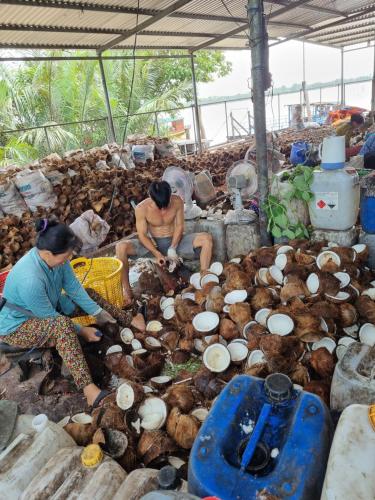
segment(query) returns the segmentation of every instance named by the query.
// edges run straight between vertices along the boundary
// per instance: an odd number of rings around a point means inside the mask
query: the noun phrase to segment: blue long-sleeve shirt
[[[375,153],[375,133],[371,133],[367,138],[361,149],[358,154],[362,156],[363,156],[369,153]]]
[[[97,315],[102,309],[89,296],[75,276],[69,262],[51,269],[41,258],[37,249],[33,248],[17,262],[8,275],[4,288],[3,295],[9,302],[32,312],[35,317],[43,319],[57,317],[62,314],[69,315],[74,311],[76,303],[84,312],[90,315]],[[5,306],[0,312],[0,337],[14,332],[22,323],[31,318],[21,313],[10,309]],[[65,294],[61,294],[64,289]]]

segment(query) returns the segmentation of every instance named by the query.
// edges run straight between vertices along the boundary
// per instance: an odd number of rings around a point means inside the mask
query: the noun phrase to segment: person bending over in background
[[[55,347],[71,374],[78,389],[83,389],[88,405],[97,406],[109,392],[100,390],[93,382],[77,334],[88,342],[100,341],[95,328],[78,326],[70,317],[78,305],[86,314],[95,316],[96,324],[115,323],[115,319],[92,300],[76,277],[69,262],[75,251],[79,250],[81,242],[69,227],[54,220],[42,219],[36,225],[38,231],[36,246],[20,259],[9,273],[5,284],[0,312],[0,342],[25,348],[40,347]]]
[[[129,302],[133,299],[129,280],[129,267],[128,258],[133,256],[138,257],[145,257],[154,256],[160,266],[164,266],[167,261],[176,261],[180,256],[189,259],[200,256],[200,262],[201,272],[206,271],[210,265],[212,254],[213,242],[211,233],[195,233],[183,235],[184,229],[184,201],[178,196],[172,194],[170,185],[165,181],[154,181],[149,188],[149,197],[140,203],[135,209],[137,238],[121,241],[116,245],[116,255],[123,263],[123,273],[122,278],[124,290]]]
[[[350,147],[350,139],[357,133],[359,128],[363,126],[364,122],[364,117],[360,114],[352,114],[350,120],[339,124],[336,128],[336,136],[345,136],[345,147],[348,148]]]

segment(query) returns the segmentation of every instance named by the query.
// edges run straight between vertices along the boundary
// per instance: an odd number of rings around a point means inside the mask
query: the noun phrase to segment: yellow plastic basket
[[[112,257],[104,257],[88,259],[83,257],[72,260],[71,265],[76,276],[85,288],[91,288],[101,295],[103,298],[116,307],[122,308],[124,304],[123,289],[121,279],[121,274],[123,265],[121,261]],[[86,315],[74,318],[74,321],[82,326],[86,326],[95,322],[95,317]]]

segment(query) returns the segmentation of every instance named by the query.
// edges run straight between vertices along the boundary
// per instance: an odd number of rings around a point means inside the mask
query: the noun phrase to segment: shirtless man
[[[149,197],[140,203],[135,209],[136,223],[138,238],[131,239],[119,242],[116,246],[116,256],[123,262],[122,281],[127,302],[131,302],[132,296],[129,280],[129,267],[128,258],[133,256],[140,257],[154,256],[160,265],[165,265],[166,260],[176,260],[179,256],[192,259],[199,254],[201,271],[206,271],[210,265],[213,243],[211,233],[193,233],[184,236],[184,201],[178,196],[172,195],[170,185],[165,181],[151,183],[149,190]]]

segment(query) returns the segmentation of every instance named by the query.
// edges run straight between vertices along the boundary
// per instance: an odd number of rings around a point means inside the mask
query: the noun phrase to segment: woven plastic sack
[[[0,207],[2,212],[7,215],[15,215],[19,217],[22,216],[23,213],[28,211],[28,208],[24,200],[15,185],[12,181],[7,181],[7,182],[0,184]]]
[[[154,161],[154,152],[155,146],[152,144],[148,144],[146,145],[134,145],[132,148],[132,155],[135,162],[144,163],[148,160]]]
[[[107,236],[110,229],[110,225],[92,210],[88,210],[76,219],[74,221],[70,226],[73,231],[81,240],[83,244],[82,251],[84,253],[93,251],[97,249],[101,243],[103,243]]]
[[[15,183],[30,210],[32,211],[36,211],[38,207],[49,208],[53,208],[57,202],[57,198],[53,191],[53,187],[50,181],[46,177],[41,170],[37,170],[33,171],[28,171],[17,174],[15,178]]]

